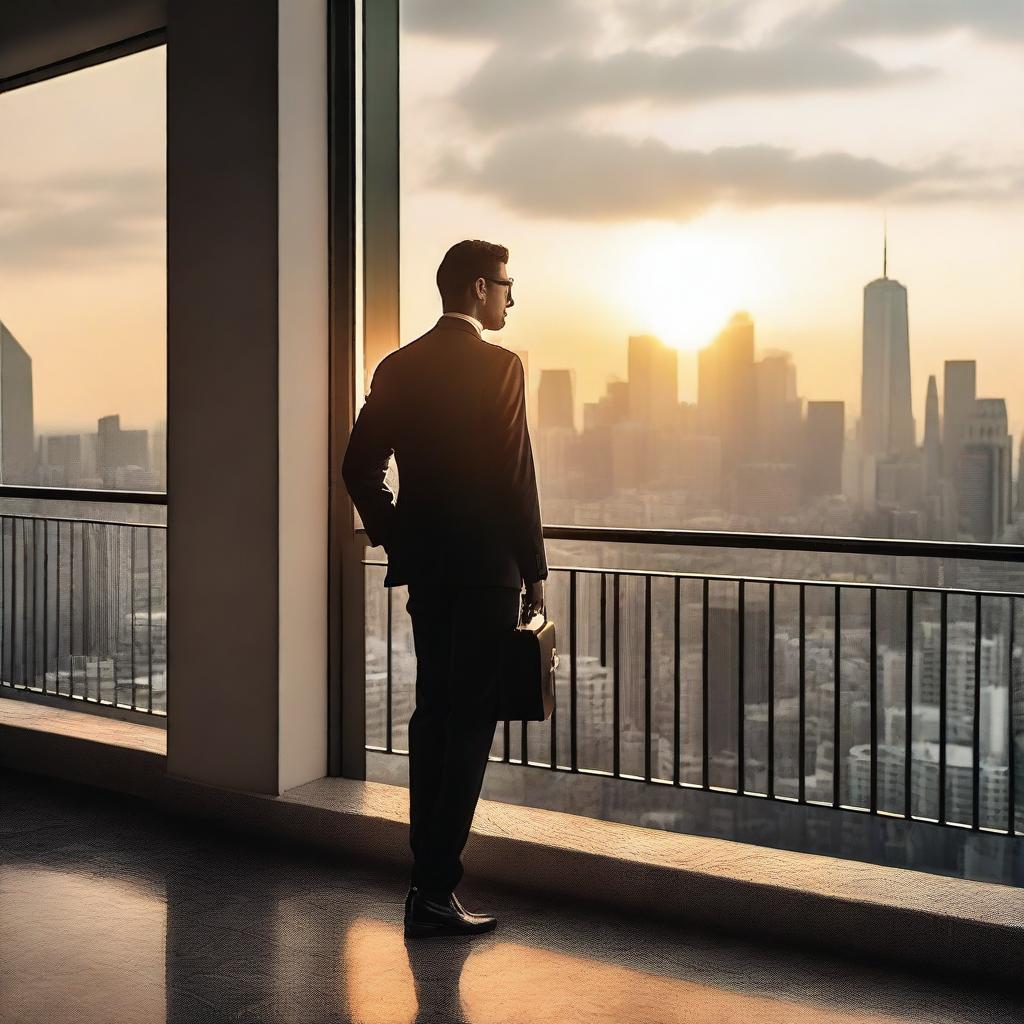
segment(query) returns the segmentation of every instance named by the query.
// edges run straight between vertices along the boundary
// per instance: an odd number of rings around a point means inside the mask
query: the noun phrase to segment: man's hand
[[[542,612],[544,608],[544,580],[540,580],[526,585],[526,592],[524,598],[524,607],[526,622],[534,617],[533,616]]]

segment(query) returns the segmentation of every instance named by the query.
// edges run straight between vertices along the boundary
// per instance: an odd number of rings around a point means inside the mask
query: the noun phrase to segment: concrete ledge
[[[166,730],[159,726],[142,725],[74,710],[48,706],[29,701],[0,698],[0,766],[118,791],[153,799],[157,797],[166,768]]]
[[[1024,891],[1016,888],[618,824],[552,811],[480,800],[464,858],[467,876],[557,898],[716,930],[860,956],[881,962],[1019,983],[1024,958]],[[167,776],[160,799],[168,807],[303,842],[377,865],[388,864],[405,874],[409,868],[407,790],[379,783],[327,778],[290,790],[277,798],[226,792]]]

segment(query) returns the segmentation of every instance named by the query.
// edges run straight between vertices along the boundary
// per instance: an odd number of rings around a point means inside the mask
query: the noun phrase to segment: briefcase
[[[527,622],[521,622],[506,634],[499,653],[498,692],[498,721],[524,720],[529,721],[544,721],[550,717],[555,706],[555,671],[559,662],[555,644],[555,623],[547,617],[545,612],[536,614]]]

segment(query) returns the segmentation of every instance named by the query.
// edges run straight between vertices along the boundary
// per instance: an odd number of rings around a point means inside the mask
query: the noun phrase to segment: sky
[[[36,433],[95,431],[99,416],[119,413],[124,429],[149,428],[166,416],[166,192],[165,47],[159,47],[0,95],[0,318],[32,358]]]
[[[948,358],[977,358],[980,395],[1007,398],[1013,433],[1024,431],[1024,375],[1015,371],[1024,331],[1024,2],[1020,0],[477,0],[401,0],[402,338],[407,341],[429,328],[440,310],[433,275],[444,249],[462,237],[483,237],[508,245],[517,304],[497,342],[528,351],[534,387],[542,367],[573,367],[579,403],[597,399],[609,378],[625,378],[627,335],[651,330],[680,348],[680,398],[696,398],[696,353],[737,308],[755,320],[757,348],[792,352],[803,398],[846,400],[850,425],[859,410],[862,286],[880,274],[883,224],[888,223],[890,275],[908,286],[914,409],[920,438],[927,378]],[[33,358],[37,429],[94,429],[98,416],[119,412],[125,427],[149,426],[166,414],[165,47],[0,95],[0,317]]]
[[[979,395],[1007,397],[1013,432],[1024,430],[1024,377],[1015,371],[1024,331],[1024,232],[1024,4],[1017,0],[674,0],[520,0],[515,5],[482,0],[471,11],[453,0],[401,0],[402,334],[407,341],[429,327],[440,310],[432,273],[448,245],[462,237],[483,237],[509,247],[516,302],[503,332],[488,339],[528,352],[533,386],[542,367],[574,367],[577,403],[597,400],[609,378],[625,379],[627,336],[649,330],[680,348],[680,399],[696,399],[696,352],[737,309],[747,310],[755,320],[757,348],[792,352],[803,398],[845,400],[848,426],[859,412],[862,286],[882,273],[883,226],[888,223],[889,275],[908,286],[914,411],[920,439],[928,374],[936,373],[941,393],[944,359],[977,358]]]

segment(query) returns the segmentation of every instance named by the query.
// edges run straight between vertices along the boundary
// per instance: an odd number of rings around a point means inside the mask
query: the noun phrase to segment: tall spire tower
[[[861,418],[861,438],[865,454],[884,457],[912,455],[916,448],[915,428],[911,405],[911,386],[907,300],[907,290],[901,283],[887,277],[887,224],[883,234],[883,276],[864,287],[863,306]]]

